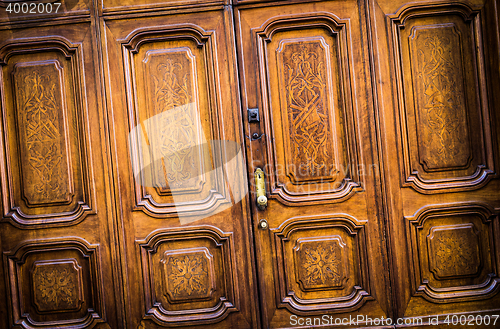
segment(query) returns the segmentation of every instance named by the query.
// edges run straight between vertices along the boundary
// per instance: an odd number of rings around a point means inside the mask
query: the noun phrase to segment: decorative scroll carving
[[[294,248],[296,264],[298,271],[297,279],[301,284],[301,288],[305,290],[312,289],[318,289],[339,288],[343,286],[345,275],[345,260],[343,250],[345,246],[340,236],[336,236],[320,239],[308,239],[298,238],[297,244]]]
[[[166,251],[162,261],[166,275],[166,293],[172,301],[210,298],[212,291],[216,289],[213,280],[213,265],[212,256],[207,248],[193,248],[192,250],[176,251]]]
[[[332,92],[327,84],[327,74],[325,70],[330,66],[327,60],[329,55],[328,46],[323,40],[316,41],[302,41],[282,42],[282,46],[277,51],[280,55],[281,62],[284,79],[283,87],[286,94],[286,112],[288,116],[288,126],[290,139],[291,157],[288,162],[295,164],[289,174],[295,182],[325,176],[334,176],[329,178],[335,180],[338,169],[332,168],[330,164],[335,163],[335,158],[333,150],[332,130],[328,99],[328,95]]]
[[[414,85],[416,86],[417,126],[420,161],[427,170],[441,170],[467,166],[470,156],[470,147],[468,134],[463,82],[464,78],[463,74],[460,36],[454,24],[441,24],[437,26],[424,26],[414,27],[410,39],[410,46],[414,60],[411,64],[414,72]]]
[[[194,111],[199,111],[195,95],[196,70],[194,57],[189,48],[175,48],[156,51],[148,51],[143,62],[148,66],[146,70],[149,74],[150,91],[154,91],[152,107],[153,116],[174,109],[178,109],[171,113],[157,116],[159,122],[155,123],[155,136],[150,136],[149,139],[153,146],[153,159],[161,159],[161,161],[153,161],[155,177],[155,186],[158,187],[160,193],[198,188],[203,178],[203,161],[201,135],[202,129],[197,119],[199,116]]]
[[[478,237],[477,233],[474,228],[474,223],[460,225],[442,226],[431,227],[430,233],[427,237],[428,244],[429,260],[431,271],[439,278],[446,278],[475,275],[479,272],[481,258]]]
[[[175,56],[176,53],[168,52],[173,55],[174,58],[164,58],[164,62],[157,65],[156,70],[156,74],[152,74],[154,84],[155,102],[155,111],[158,113],[171,109],[175,107],[184,105],[190,102],[192,98],[191,94],[191,79],[192,73],[189,69],[191,63],[189,59],[183,61],[182,55],[180,56]],[[180,73],[179,77],[176,75]]]
[[[18,112],[20,141],[21,163],[23,175],[23,192],[29,204],[34,205],[49,203],[65,202],[69,201],[68,196],[71,189],[68,184],[70,179],[70,172],[68,164],[68,158],[67,142],[65,134],[65,115],[66,111],[63,100],[62,69],[58,61],[50,61],[42,65],[38,63],[33,65],[26,63],[16,65],[13,74]]]
[[[73,260],[48,262],[42,261],[35,262],[33,266],[32,275],[34,302],[39,312],[78,310],[82,302],[81,267],[77,264],[77,260]]]

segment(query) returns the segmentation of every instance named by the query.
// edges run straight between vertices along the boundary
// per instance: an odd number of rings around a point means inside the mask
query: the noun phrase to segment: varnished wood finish
[[[492,315],[500,313],[500,186],[498,174],[500,163],[500,4],[498,0],[446,1],[159,0],[149,1],[88,0],[63,1],[59,14],[7,14],[8,1],[0,0],[0,322],[0,328],[278,328],[290,328],[290,316],[397,318],[454,314]],[[254,172],[263,169],[268,207],[257,208]],[[248,122],[247,109],[257,109],[260,121]]]
[[[104,115],[98,97],[98,71],[96,45],[91,23],[76,23],[64,25],[1,30],[0,59],[2,66],[2,97],[1,150],[2,218],[1,222],[2,262],[2,327],[20,326],[34,328],[46,327],[48,323],[62,327],[88,326],[116,327],[120,306],[115,293],[120,274],[113,265],[116,250],[112,248],[113,224],[109,188],[104,128]]]
[[[498,86],[499,20],[498,1],[487,0],[468,2],[394,2],[370,1],[370,37],[373,47],[374,90],[380,137],[380,152],[386,199],[387,218],[392,265],[392,281],[396,315],[402,317],[456,313],[495,314],[500,308],[498,285],[500,236],[498,217],[500,207],[498,178],[498,136],[499,110]]]
[[[267,6],[237,7],[236,18],[242,100],[244,107],[260,109],[261,123],[244,123],[248,137],[256,133],[264,137],[248,142],[249,172],[258,167],[265,168],[270,199],[266,210],[253,209],[254,223],[265,217],[269,224],[269,230],[255,230],[257,258],[262,305],[262,319],[265,327],[280,328],[289,327],[292,314],[304,316],[327,314],[343,317],[360,313],[375,317],[386,317],[390,314],[389,283],[381,274],[388,265],[382,235],[382,218],[375,202],[378,194],[376,152],[370,141],[374,136],[371,103],[368,92],[370,85],[365,38],[364,5],[354,2],[324,2]]]
[[[105,21],[102,26],[106,85],[108,96],[107,107],[110,115],[112,158],[117,170],[113,178],[117,185],[117,197],[121,200],[119,221],[123,231],[122,263],[125,282],[125,306],[129,316],[129,326],[136,328],[140,322],[147,327],[155,324],[159,326],[202,325],[213,328],[248,328],[257,326],[256,287],[252,270],[252,243],[246,199],[231,207],[232,195],[221,172],[210,169],[228,161],[226,153],[216,152],[208,153],[211,149],[201,147],[203,141],[218,140],[242,141],[235,79],[235,61],[232,50],[231,10],[220,8],[209,12],[153,17],[133,20],[123,19]],[[162,158],[161,162],[152,163],[152,184],[134,179],[129,150],[134,138],[142,138],[133,134],[129,139],[130,129],[140,126],[152,147],[153,158]],[[157,131],[152,128],[147,120],[161,120]],[[187,148],[190,152],[176,156],[172,147],[179,149]],[[132,155],[146,162],[149,155],[140,152]],[[179,111],[172,117],[161,117],[172,111]]]

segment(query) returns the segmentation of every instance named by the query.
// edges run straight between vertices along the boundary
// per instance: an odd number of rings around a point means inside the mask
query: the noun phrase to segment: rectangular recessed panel
[[[478,22],[478,12],[465,19],[460,9],[452,10],[444,10],[441,14],[431,13],[413,14],[409,16],[408,12],[391,17],[393,24],[395,61],[399,79],[397,92],[399,96],[402,155],[400,159],[404,173],[405,186],[410,186],[423,193],[430,193],[452,188],[475,189],[485,184],[494,172],[490,138],[487,134],[489,117],[488,101],[485,97],[486,76],[483,63],[486,59],[482,48],[478,46],[482,37]]]
[[[408,251],[412,259],[412,275],[415,294],[420,296],[432,302],[443,303],[454,302],[464,300],[476,300],[489,298],[496,294],[498,281],[494,255],[492,249],[492,240],[494,232],[492,228],[494,216],[487,207],[467,204],[459,206],[429,205],[422,208],[412,216],[406,217],[408,224],[409,247]]]
[[[202,156],[203,146],[202,129],[197,114],[199,110],[198,105],[196,67],[193,54],[188,47],[170,49],[150,50],[146,52],[143,62],[146,68],[144,79],[148,88],[149,128],[149,138],[152,149],[152,171],[154,175],[154,186],[158,188],[159,193],[175,192],[199,189],[204,181]]]
[[[411,64],[413,83],[415,90],[416,122],[420,161],[427,170],[433,170],[459,168],[467,167],[470,156],[470,138],[467,126],[467,119],[464,83],[462,48],[460,34],[454,23],[414,27],[409,37],[409,41],[412,59]]]
[[[91,198],[93,188],[90,161],[87,119],[87,114],[85,86],[80,69],[77,48],[58,49],[62,45],[54,43],[35,53],[22,48],[22,44],[11,50],[13,55],[8,57],[3,69],[4,78],[3,87],[5,91],[3,113],[5,128],[4,132],[6,171],[3,182],[4,216],[21,225],[44,225],[83,220],[87,214],[93,212]]]
[[[364,233],[364,227],[353,228],[350,219],[343,217],[327,218],[315,217],[299,217],[288,220],[286,225],[282,225],[279,229],[271,229],[274,235],[277,259],[275,270],[279,282],[276,286],[276,293],[279,297],[281,306],[293,311],[343,310],[359,308],[369,297],[369,283],[365,280],[366,262],[364,258],[365,252],[359,241]]]
[[[285,39],[281,41],[277,50],[280,77],[279,84],[284,126],[284,136],[287,148],[285,155],[287,166],[286,172],[294,183],[304,182],[309,180],[334,179],[336,159],[335,150],[336,146],[335,131],[333,124],[332,111],[333,104],[330,98],[333,92],[331,82],[330,46],[326,43],[323,37],[302,39]]]
[[[130,152],[133,161],[137,206],[161,216],[167,216],[179,213],[193,215],[217,209],[222,210],[221,204],[228,201],[221,171],[221,150],[215,146],[220,138],[220,123],[223,118],[218,113],[216,82],[212,69],[211,39],[207,36],[201,45],[190,38],[177,36],[146,43],[138,42],[146,35],[138,34],[123,51],[128,61],[126,75],[129,100],[129,118],[131,127],[129,136]]]
[[[66,121],[66,110],[62,80],[62,67],[58,61],[45,61],[43,62],[20,63],[14,66],[13,76],[15,83],[15,91],[16,113],[19,131],[20,163],[23,177],[22,194],[30,206],[69,201],[69,195],[72,189],[71,182],[71,176],[68,158],[68,147]]]
[[[264,108],[263,120],[269,122],[266,133],[269,144],[268,153],[270,160],[269,176],[271,187],[271,194],[286,204],[301,202],[330,201],[347,197],[358,184],[358,163],[352,117],[353,105],[351,97],[352,83],[349,71],[348,49],[346,41],[348,31],[344,25],[322,17],[319,24],[316,19],[304,18],[299,27],[282,20],[274,26],[257,32],[260,38],[261,46],[259,51],[262,81]]]
[[[437,279],[442,279],[460,277],[474,276],[478,274],[480,268],[481,254],[479,239],[479,233],[472,222],[466,224],[431,227],[427,237],[429,264],[429,268]]]

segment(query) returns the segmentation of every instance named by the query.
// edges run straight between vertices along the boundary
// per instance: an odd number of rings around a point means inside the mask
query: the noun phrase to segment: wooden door
[[[0,132],[1,206],[0,237],[2,256],[0,295],[0,328],[45,328],[49,327],[68,328],[84,327],[115,328],[119,325],[118,318],[122,315],[121,298],[116,283],[120,282],[121,274],[116,266],[112,206],[106,154],[104,112],[99,102],[98,57],[95,31],[86,16],[91,12],[89,6],[82,1],[72,9],[66,7],[66,20],[55,25],[37,22],[41,17],[7,17],[4,6],[0,17],[1,113]],[[55,15],[49,15],[49,22]]]
[[[258,306],[252,254],[252,242],[246,198],[247,182],[238,103],[233,38],[230,8],[216,7],[197,12],[138,18],[109,19],[103,22],[102,28],[108,113],[110,117],[112,159],[117,169],[113,176],[118,200],[118,225],[126,318],[126,328],[152,328],[168,326],[202,326],[212,328],[250,328],[258,326],[257,311]],[[116,10],[121,4],[110,2],[104,10]]]
[[[445,1],[359,1],[163,0],[147,1],[121,0],[61,2],[62,14],[7,14],[8,1],[0,0],[0,210],[0,328],[159,328],[164,327],[237,328],[277,328],[344,324],[346,318],[351,327],[378,325],[368,319],[389,319],[381,327],[417,327],[432,320],[445,327],[453,315],[476,319],[500,312],[500,225],[500,183],[498,177],[500,161],[500,4],[498,0]],[[256,207],[255,170],[264,170],[267,208]]]
[[[500,188],[498,179],[499,151],[499,40],[499,2],[494,0],[464,2],[439,2],[370,1],[370,31],[373,44],[376,112],[381,133],[380,137],[389,234],[390,249],[392,256],[391,276],[397,316],[407,318],[430,315],[441,323],[452,320],[455,313],[455,321],[498,313],[500,306],[499,284],[500,236],[498,217],[500,206]],[[475,320],[469,323],[478,328],[480,323]]]
[[[380,204],[381,194],[375,140],[373,110],[370,94],[370,81],[365,21],[366,7],[356,1],[303,3],[297,4],[249,4],[240,0],[235,12],[243,109],[258,108],[260,121],[244,119],[250,176],[258,168],[264,170],[268,200],[267,209],[261,210],[252,202],[254,229],[263,326],[269,328],[284,328],[293,325],[334,324],[335,318],[343,319],[360,315],[372,318],[387,318],[390,313],[388,267]],[[365,319],[357,318],[359,327],[365,325]],[[267,225],[259,226],[264,220]]]

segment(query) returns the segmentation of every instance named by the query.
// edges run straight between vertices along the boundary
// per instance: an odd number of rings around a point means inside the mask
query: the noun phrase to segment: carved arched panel
[[[453,189],[476,189],[486,184],[494,173],[492,145],[488,127],[489,119],[488,100],[485,96],[486,80],[483,63],[485,59],[481,45],[481,13],[463,4],[449,5],[442,4],[438,6],[431,5],[407,6],[395,15],[389,15],[396,69],[399,115],[401,126],[399,143],[400,147],[403,186],[411,187],[422,193],[444,192]]]
[[[349,58],[350,52],[348,44],[349,22],[341,20],[332,15],[323,14],[312,17],[308,15],[296,15],[284,18],[280,17],[267,22],[259,29],[255,30],[257,41],[263,96],[263,109],[270,166],[268,172],[270,188],[270,196],[288,205],[301,205],[310,201],[321,202],[344,200],[360,187],[356,146],[354,131],[351,71]]]
[[[51,38],[36,38],[8,43],[0,48],[0,63],[2,67],[4,96],[2,106],[5,144],[0,156],[0,160],[6,164],[6,171],[1,175],[3,204],[3,217],[18,226],[67,225],[83,220],[87,214],[96,213],[92,208],[93,198],[91,171],[87,163],[91,163],[88,145],[87,113],[85,103],[85,85],[81,70],[82,61],[81,44],[73,44],[60,36]]]
[[[221,133],[220,101],[216,95],[221,87],[214,72],[217,54],[213,49],[213,32],[207,32],[193,25],[186,25],[178,28],[168,28],[162,31],[146,29],[135,31],[123,42],[122,47],[125,59],[125,68],[130,130],[129,138],[136,202],[136,208],[144,211],[151,216],[162,217],[188,212],[194,214],[201,214],[211,212],[222,204],[230,202],[221,172],[215,169],[222,164],[220,150],[209,146],[211,140],[222,140]]]

